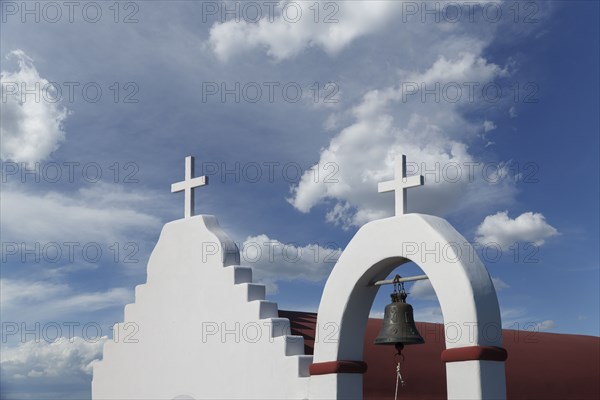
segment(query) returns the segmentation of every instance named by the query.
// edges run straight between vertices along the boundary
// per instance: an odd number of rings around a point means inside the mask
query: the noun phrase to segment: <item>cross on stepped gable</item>
[[[394,180],[383,182],[378,184],[378,192],[382,193],[391,191],[395,191],[395,214],[396,216],[405,214],[407,212],[406,195],[406,188],[416,187],[424,185],[424,177],[421,175],[416,175],[408,177],[406,175],[406,156],[401,154],[401,157],[396,157],[395,162],[395,173]]]
[[[194,192],[194,188],[208,185],[208,177],[204,176],[193,178],[194,172],[194,156],[187,156],[185,159],[185,177],[184,181],[178,182],[171,185],[171,192],[174,193],[184,191],[185,200],[184,203],[184,218],[189,218],[195,214],[194,209],[195,200]]]

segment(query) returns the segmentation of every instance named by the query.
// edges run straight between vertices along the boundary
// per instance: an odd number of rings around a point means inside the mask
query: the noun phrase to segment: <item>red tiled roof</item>
[[[545,333],[513,330],[503,330],[503,344],[508,353],[506,364],[507,384],[507,398],[513,400],[537,399],[550,400],[579,399],[600,400],[600,338],[589,336]],[[402,351],[405,356],[402,373],[406,386],[400,389],[399,398],[406,399],[446,399],[446,385],[445,366],[439,357],[445,348],[443,324],[417,323],[418,329],[425,340],[425,344],[408,346]],[[382,319],[369,319],[364,344],[364,360],[369,366],[364,378],[363,390],[365,399],[376,399],[393,398],[395,386],[395,372],[394,349],[390,346],[377,346],[372,344],[382,325]],[[280,316],[291,320],[291,334],[302,335],[305,339],[305,354],[313,354],[316,314],[312,313],[288,311],[279,311]]]

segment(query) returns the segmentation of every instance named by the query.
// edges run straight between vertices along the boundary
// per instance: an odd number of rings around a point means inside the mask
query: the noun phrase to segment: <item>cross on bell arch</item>
[[[407,204],[406,200],[407,196],[406,189],[424,185],[424,177],[421,175],[416,175],[408,177],[406,175],[406,155],[402,155],[395,159],[395,175],[393,180],[379,183],[378,188],[378,192],[381,193],[393,191],[395,194],[395,215],[397,216],[402,215],[407,213]]]

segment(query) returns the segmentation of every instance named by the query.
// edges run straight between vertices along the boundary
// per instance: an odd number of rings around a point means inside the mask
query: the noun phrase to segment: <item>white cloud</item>
[[[61,312],[66,312],[66,310],[86,310],[92,312],[112,307],[123,306],[133,300],[133,290],[124,288],[112,288],[108,290],[101,292],[81,293],[75,294],[69,297],[57,300],[52,304],[45,306],[45,310],[52,310],[53,308]]]
[[[210,36],[207,43],[221,61],[226,61],[235,55],[264,48],[268,55],[279,61],[293,57],[310,47],[320,47],[329,54],[336,54],[357,38],[371,33],[381,28],[399,12],[401,2],[379,1],[360,1],[331,3],[337,10],[323,10],[323,3],[316,7],[321,9],[320,22],[315,24],[315,13],[307,8],[314,3],[296,2],[288,0],[280,2],[276,7],[276,16],[271,22],[266,14],[258,23],[231,20],[213,25],[210,30]],[[334,23],[322,23],[333,11],[338,22]],[[295,8],[301,8],[302,17],[296,22],[288,22],[295,21]]]
[[[241,253],[242,261],[252,267],[254,281],[265,284],[269,293],[277,293],[277,281],[297,281],[318,282],[327,278],[341,253],[341,249],[322,247],[316,244],[311,244],[304,246],[282,243],[263,234],[247,238],[242,245]]]
[[[384,312],[382,311],[377,311],[371,310],[369,315],[369,319],[370,318],[382,319],[384,316]]]
[[[67,284],[35,280],[0,279],[0,297],[3,325],[0,365],[2,377],[2,393],[9,398],[68,398],[79,399],[88,397],[93,363],[102,357],[102,347],[124,305],[133,301],[133,289],[115,288],[102,291],[81,291]]]
[[[410,296],[422,300],[436,300],[437,298],[434,290],[429,280],[420,280],[422,281],[417,281],[413,283],[409,290]]]
[[[409,290],[410,296],[420,300],[437,300],[436,295],[430,280],[425,280],[415,281],[412,285]],[[498,291],[509,288],[509,285],[500,279],[501,278],[492,277],[492,282],[497,292]]]
[[[492,277],[492,282],[494,286],[496,291],[498,291],[509,288],[510,286],[500,278]]]
[[[67,194],[51,191],[42,194],[26,192],[4,184],[0,209],[2,215],[1,226],[4,241],[47,242],[89,242],[94,241],[110,245],[115,241],[124,243],[135,239],[132,233],[156,231],[160,228],[160,220],[156,217],[137,210],[140,204],[150,202],[154,197],[149,193],[125,191],[121,186],[97,183],[89,187],[83,188],[72,194]]]
[[[504,307],[500,303],[500,309],[503,329],[526,329],[528,326],[531,330],[531,319],[527,317],[528,311],[521,307],[513,308]]]
[[[482,223],[477,227],[475,241],[479,244],[484,246],[493,243],[505,249],[517,242],[530,242],[538,246],[544,245],[546,239],[558,234],[557,230],[546,222],[545,217],[540,213],[526,212],[514,219],[509,218],[507,210],[486,217]]]
[[[554,329],[556,326],[556,324],[554,320],[545,320],[541,322],[536,325],[538,331],[548,331]]]
[[[390,196],[377,194],[377,183],[392,179],[394,158],[405,153],[415,172],[425,174],[426,185],[409,191],[409,210],[434,214],[443,214],[468,210],[472,213],[477,207],[487,209],[492,204],[506,204],[511,202],[516,192],[515,182],[506,178],[506,166],[501,164],[496,173],[500,179],[481,173],[485,164],[470,154],[468,143],[478,137],[481,127],[466,120],[461,114],[468,101],[466,96],[456,103],[445,101],[424,101],[421,97],[421,83],[429,88],[453,82],[487,82],[505,74],[505,70],[472,53],[462,52],[452,58],[441,56],[424,72],[405,72],[397,86],[366,92],[361,103],[350,110],[355,122],[340,131],[321,152],[319,162],[313,168],[331,163],[339,168],[334,182],[314,181],[314,171],[307,171],[297,186],[293,187],[290,203],[301,212],[308,212],[320,202],[333,202],[325,218],[344,227],[359,226],[371,220],[392,215],[393,203]],[[416,88],[406,83],[419,83]]]
[[[539,332],[551,330],[557,326],[554,320],[542,320],[538,317],[531,315],[531,313],[523,307],[511,308],[502,307],[501,303],[501,316],[503,325],[503,329],[510,329],[533,332]]]
[[[21,303],[30,301],[35,302],[42,302],[49,298],[62,294],[69,290],[68,285],[59,283],[46,282],[42,281],[37,282],[23,281],[4,279],[0,279],[0,303],[5,310],[11,307]]]
[[[0,282],[0,303],[2,307],[3,321],[32,321],[36,322],[53,320],[57,321],[63,318],[73,318],[78,315],[85,315],[89,318],[94,312],[124,305],[133,300],[133,289],[112,288],[105,291],[87,292],[77,291],[68,284],[43,281],[2,278]],[[39,308],[42,303],[44,308]]]
[[[69,113],[67,109],[52,101],[56,94],[52,92],[52,87],[47,79],[41,77],[32,60],[21,50],[14,50],[7,55],[8,59],[13,58],[17,60],[19,69],[15,72],[1,71],[2,99],[0,133],[2,142],[0,157],[4,160],[10,160],[18,162],[32,163],[45,159],[58,148],[60,144],[65,138],[63,124]],[[32,94],[22,95],[21,89],[37,92],[38,99]]]
[[[484,132],[486,133],[491,131],[497,129],[497,126],[493,121],[485,120],[483,124]]]
[[[414,310],[414,317],[415,321],[419,322],[440,323],[444,323],[442,312],[440,306],[435,306],[431,307],[419,307]]]
[[[103,344],[108,338],[104,337],[92,342],[79,337],[74,337],[70,339],[60,338],[53,342],[49,343],[45,341],[28,341],[13,347],[3,347],[2,356],[2,370],[10,378],[28,378],[49,377],[56,378],[77,375],[91,375],[93,364],[101,358]]]
[[[482,138],[488,142],[484,145],[484,148],[487,148],[491,146],[496,144],[495,142],[486,139],[487,135],[486,134],[496,129],[497,129],[497,125],[492,121],[488,120],[485,120],[483,124],[483,131]]]

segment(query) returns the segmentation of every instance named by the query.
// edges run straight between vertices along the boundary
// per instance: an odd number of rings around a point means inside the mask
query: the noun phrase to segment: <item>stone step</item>
[[[124,316],[123,321],[130,321],[135,319],[135,313],[137,308],[135,302],[133,303],[129,303],[125,305],[124,310]],[[136,299],[137,301],[137,296]]]
[[[248,283],[252,283],[252,269],[249,267],[245,267],[237,265],[226,268],[226,270],[231,271],[233,283],[237,285],[237,284]]]
[[[247,303],[247,304],[256,309],[255,314],[260,319],[274,318],[278,318],[278,308],[276,303],[270,301],[262,300],[255,300]]]
[[[298,372],[298,377],[309,377],[310,375],[309,368],[310,366],[313,362],[313,356],[311,355],[305,355],[301,354],[303,355],[297,355],[292,357],[297,358]]]
[[[236,290],[241,290],[243,294],[244,299],[249,302],[257,300],[264,300],[265,298],[266,290],[265,286],[261,284],[249,283],[242,283],[235,286]]]
[[[137,302],[144,296],[144,294],[147,290],[147,285],[145,284],[141,284],[136,286],[134,291],[135,297],[134,301]]]
[[[285,356],[293,356],[304,355],[304,339],[302,336],[292,335],[286,335],[279,338],[276,338],[276,340],[283,340],[285,344]]]
[[[289,335],[291,331],[289,319],[285,318],[267,318],[264,324],[270,326],[270,334],[273,338],[282,336]]]

